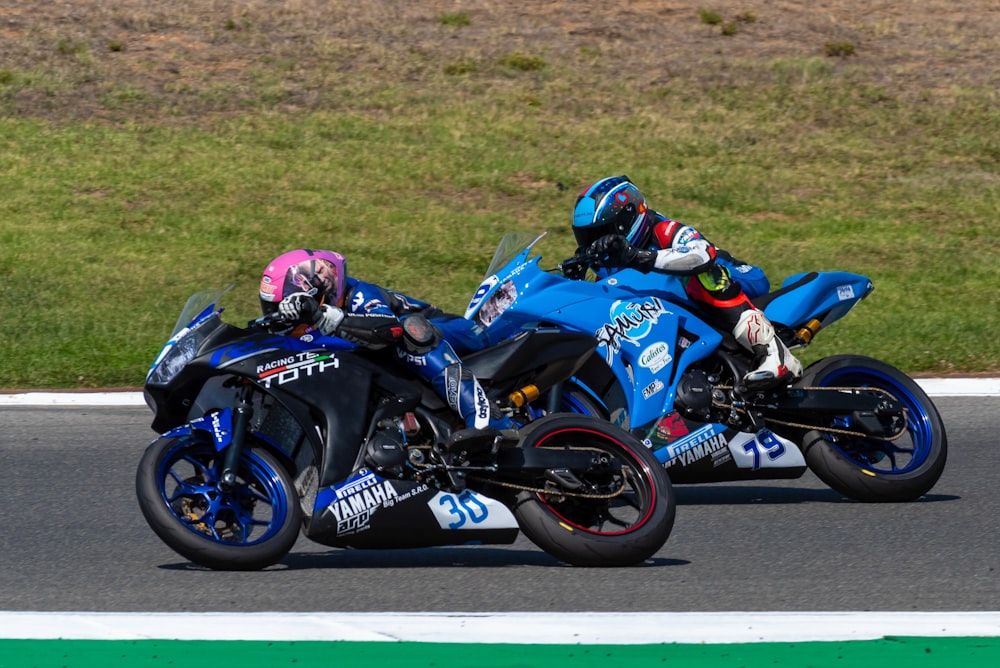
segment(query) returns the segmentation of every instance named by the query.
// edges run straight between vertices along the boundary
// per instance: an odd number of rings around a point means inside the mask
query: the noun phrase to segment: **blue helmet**
[[[642,248],[647,246],[652,227],[644,197],[627,176],[623,175],[601,179],[584,190],[578,197],[573,214],[573,232],[579,247],[586,248],[597,239],[607,234],[619,234],[625,236],[632,245]]]

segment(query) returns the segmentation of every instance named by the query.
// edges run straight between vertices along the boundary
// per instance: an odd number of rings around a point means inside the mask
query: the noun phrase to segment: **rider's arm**
[[[717,256],[717,251],[714,245],[702,236],[700,232],[694,228],[670,219],[666,219],[658,222],[654,229],[654,235],[658,248],[654,250],[655,254],[652,270],[662,273],[686,275],[698,274],[710,267],[714,263]]]
[[[393,338],[393,332],[397,332],[396,336],[401,335],[400,320],[390,304],[391,298],[386,290],[374,284],[353,279],[349,284],[349,291],[344,307],[345,316],[341,325],[336,332],[337,336],[353,342],[376,348],[383,346]]]

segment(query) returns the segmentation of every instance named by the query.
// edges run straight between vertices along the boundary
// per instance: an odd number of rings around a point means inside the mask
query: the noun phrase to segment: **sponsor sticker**
[[[258,365],[256,371],[259,379],[265,387],[270,387],[296,381],[301,378],[323,373],[332,368],[336,369],[340,367],[340,360],[332,354],[311,352],[302,352]]]
[[[665,386],[660,380],[655,380],[651,383],[642,389],[642,394],[645,399],[648,399],[657,393],[663,390]]]
[[[399,494],[390,481],[382,479],[367,469],[361,469],[356,476],[334,489],[335,497],[325,510],[334,516],[337,522],[337,534],[352,534],[369,528],[372,515],[380,508],[393,506]]]
[[[617,301],[611,306],[609,314],[610,322],[604,325],[594,333],[599,348],[604,345],[606,361],[610,365],[615,354],[619,352],[624,342],[639,347],[639,342],[647,336],[662,314],[669,313],[662,301],[655,297],[645,301]]]
[[[639,360],[640,366],[648,369],[654,373],[658,372],[671,362],[672,358],[667,343],[661,341],[652,344],[643,350],[640,355]]]

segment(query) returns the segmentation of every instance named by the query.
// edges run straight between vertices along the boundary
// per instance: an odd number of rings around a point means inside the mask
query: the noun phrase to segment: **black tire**
[[[186,435],[159,439],[148,447],[138,465],[136,477],[137,500],[147,522],[160,539],[180,555],[199,565],[218,570],[257,570],[277,562],[287,554],[297,540],[302,518],[302,512],[291,476],[274,456],[262,448],[246,447],[238,467],[237,485],[227,492],[219,484],[223,455],[207,439]]]
[[[536,420],[521,430],[521,448],[593,449],[601,452],[617,466],[595,468],[573,472],[598,493],[623,489],[622,493],[607,499],[601,499],[546,495],[530,492],[518,493],[514,507],[514,514],[523,533],[543,550],[569,564],[577,566],[624,566],[638,564],[648,559],[664,545],[672,530],[676,509],[673,490],[665,469],[642,443],[626,432],[596,417],[566,414],[555,414]]]
[[[906,431],[900,439],[891,441],[840,434],[835,431],[818,430],[805,432],[802,447],[808,467],[831,488],[852,499],[865,502],[902,502],[915,500],[929,491],[941,476],[947,459],[947,440],[943,422],[934,404],[917,383],[892,366],[868,357],[853,355],[839,355],[821,360],[808,367],[798,385],[805,387],[870,387],[884,389],[904,405],[907,415]],[[850,427],[851,416],[846,415],[830,422],[831,429]]]

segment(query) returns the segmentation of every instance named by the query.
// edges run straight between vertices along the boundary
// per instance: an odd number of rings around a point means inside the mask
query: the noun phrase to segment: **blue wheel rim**
[[[922,467],[930,457],[934,442],[934,430],[931,418],[923,404],[923,397],[918,395],[892,375],[870,367],[854,366],[825,372],[815,385],[821,387],[866,387],[882,389],[893,395],[906,409],[906,435],[895,441],[841,435],[834,432],[828,432],[828,441],[844,455],[865,469],[880,475],[901,475],[908,474]],[[844,416],[835,421],[834,428],[852,429],[850,416]]]
[[[223,456],[210,445],[189,440],[180,440],[161,457],[157,475],[157,485],[162,499],[179,523],[206,540],[229,546],[250,546],[270,540],[286,522],[289,509],[289,501],[278,474],[252,451],[244,451],[239,468],[238,484],[230,491],[225,491],[219,482]]]

